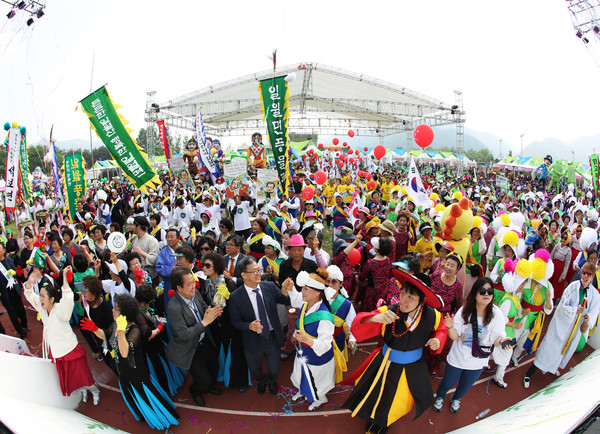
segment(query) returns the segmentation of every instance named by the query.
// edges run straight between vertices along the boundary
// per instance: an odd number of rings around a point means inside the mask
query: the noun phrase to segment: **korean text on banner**
[[[128,124],[116,110],[118,106],[114,106],[105,85],[82,100],[81,104],[97,134],[108,149],[118,165],[128,177],[133,184],[146,194],[148,188],[155,188],[160,184],[160,180],[151,166],[147,156],[141,149],[129,134],[133,131],[125,126]]]
[[[29,161],[27,151],[27,135],[22,133],[21,137],[20,148],[20,172],[22,180],[29,180]],[[22,187],[21,190],[23,194],[24,198],[26,202],[30,202],[33,198],[31,183],[27,182],[20,183]]]
[[[199,111],[196,118],[196,140],[198,144],[198,148],[201,160],[204,165],[210,174],[213,181],[214,182],[216,178],[220,177],[220,172],[214,160],[209,146],[207,142],[202,115],[201,111]]]
[[[80,198],[84,197],[86,193],[86,179],[84,164],[85,164],[81,153],[80,152],[64,156],[65,190],[67,194],[67,201],[71,218],[72,221],[77,210],[76,205]]]
[[[289,151],[288,122],[289,114],[288,105],[289,93],[288,84],[285,80],[285,76],[279,76],[260,81],[258,89],[260,94],[264,116],[275,161],[275,165],[279,176],[282,190],[286,196],[290,181],[289,162]]]
[[[18,128],[10,128],[9,133],[9,137],[8,150],[6,164],[6,179],[5,202],[5,207],[7,211],[15,209],[19,187],[19,167],[21,134]]]
[[[590,156],[590,162],[592,179],[594,191],[595,191],[597,196],[600,192],[599,189],[599,185],[600,167],[599,168],[600,163],[599,158],[597,154],[593,154],[591,155]]]

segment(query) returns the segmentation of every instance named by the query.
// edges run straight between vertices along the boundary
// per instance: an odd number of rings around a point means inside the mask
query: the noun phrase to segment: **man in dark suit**
[[[189,390],[196,403],[201,406],[206,406],[202,394],[207,392],[211,394],[218,395],[222,393],[215,385],[219,367],[218,362],[218,354],[215,343],[208,327],[212,322],[222,314],[222,307],[208,307],[196,289],[195,279],[190,269],[183,267],[177,267],[172,273],[170,278],[172,287],[176,292],[168,304],[167,313],[174,334],[168,344],[166,354],[169,361],[177,366],[190,372],[193,380]]]
[[[244,353],[251,373],[258,381],[257,392],[262,395],[268,387],[272,394],[277,394],[277,378],[280,368],[280,348],[283,343],[283,333],[277,313],[276,303],[290,305],[289,297],[284,296],[273,282],[261,282],[261,269],[252,256],[245,256],[239,263],[244,284],[231,294],[229,302],[229,311],[233,326],[241,330]],[[262,368],[263,362],[263,355],[267,362],[268,372],[264,373]]]
[[[238,235],[231,235],[226,241],[225,248],[227,254],[224,256],[225,264],[224,276],[233,280],[238,288],[242,283],[241,270],[239,266],[240,261],[245,255],[241,252],[244,241],[242,237]]]

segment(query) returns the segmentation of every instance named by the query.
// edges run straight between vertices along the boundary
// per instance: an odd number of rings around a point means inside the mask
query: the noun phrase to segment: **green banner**
[[[77,211],[76,204],[80,198],[85,196],[86,192],[86,179],[84,161],[81,152],[64,156],[64,173],[65,191],[67,196],[66,200],[68,205],[71,218],[71,220],[74,220],[75,212]]]
[[[280,76],[260,81],[258,89],[260,94],[264,116],[275,161],[275,163],[283,193],[286,198],[290,181],[289,162],[289,142],[288,131],[289,105],[288,101],[289,97],[289,93],[288,84],[285,80],[285,76]]]
[[[109,150],[118,165],[129,178],[132,183],[143,192],[147,194],[147,188],[156,188],[160,182],[158,177],[149,162],[147,156],[141,149],[130,135],[132,131],[126,127],[127,123],[117,111],[111,99],[105,85],[82,100],[81,104],[98,136]]]
[[[496,184],[503,190],[508,190],[509,188],[509,183],[508,178],[505,177],[500,175],[496,175]]]
[[[600,171],[599,164],[600,166],[599,158],[597,154],[593,154],[588,158],[590,159],[591,173],[594,191],[595,191],[597,196],[600,192],[599,191],[599,181]]]
[[[20,166],[22,185],[22,190],[24,197],[25,201],[29,204],[32,199],[32,191],[31,184],[29,181],[29,166],[27,150],[27,143],[26,136],[24,133],[21,138],[20,151]]]

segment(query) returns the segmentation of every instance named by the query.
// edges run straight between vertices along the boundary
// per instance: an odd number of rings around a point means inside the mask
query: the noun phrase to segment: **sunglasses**
[[[494,289],[492,288],[482,288],[478,291],[479,293],[479,294],[483,296],[486,295],[494,295]]]
[[[584,271],[582,271],[582,276],[589,277],[593,276],[592,275],[592,273]]]
[[[210,263],[204,263],[203,266],[203,268],[209,269],[213,267],[212,266]]]

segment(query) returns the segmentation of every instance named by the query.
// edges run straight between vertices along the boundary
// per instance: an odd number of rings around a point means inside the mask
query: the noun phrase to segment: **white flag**
[[[422,182],[417,168],[414,161],[412,155],[411,158],[408,175],[408,184],[406,188],[407,193],[413,200],[417,206],[425,206],[429,207],[431,204],[427,191],[424,187]]]

